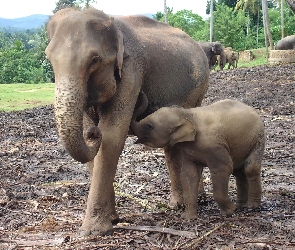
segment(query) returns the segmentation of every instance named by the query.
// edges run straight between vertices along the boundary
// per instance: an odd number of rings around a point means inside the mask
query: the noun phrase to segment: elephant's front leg
[[[182,216],[183,218],[188,220],[197,218],[198,214],[198,193],[200,178],[202,174],[202,171],[203,167],[196,164],[192,161],[188,160],[186,156],[184,155],[183,154],[182,160],[181,175],[181,179],[183,191],[183,200],[185,207],[185,211]]]
[[[91,183],[87,203],[86,215],[80,230],[82,235],[105,235],[111,233],[113,230],[112,221],[117,220],[118,216],[115,210],[115,197],[113,184],[119,157],[123,149],[124,145],[126,139],[133,110],[136,100],[136,94],[131,92],[125,92],[134,97],[129,99],[125,98],[124,100],[129,100],[124,105],[120,101],[120,108],[124,109],[117,111],[118,104],[113,104],[112,110],[111,114],[104,114],[99,124],[99,127],[102,132],[102,142],[98,153],[92,163],[87,164],[91,172]]]
[[[180,163],[179,158],[181,154],[181,150],[180,149],[176,147],[172,147],[168,145],[168,146],[164,147],[165,156],[167,167],[168,165],[168,169],[171,185],[171,197],[170,204],[172,207],[176,207],[183,204],[183,200],[182,187],[180,174],[181,172],[181,167]]]
[[[119,219],[119,217],[115,209],[115,193],[113,188],[113,192],[111,193],[110,202],[111,200],[110,208],[114,211],[111,211],[110,216],[110,217],[112,224],[114,224],[118,223]],[[90,179],[91,181],[93,176],[94,160],[91,161],[87,163],[88,169],[90,173]]]
[[[90,188],[87,203],[86,215],[80,230],[82,235],[104,235],[112,232],[113,227],[111,221],[118,217],[115,210],[114,191],[113,183],[116,171],[116,167],[118,162],[119,156],[123,148],[126,135],[121,134],[122,132],[113,128],[110,132],[106,131],[103,135],[102,143],[99,151],[96,157],[94,158],[92,171]]]

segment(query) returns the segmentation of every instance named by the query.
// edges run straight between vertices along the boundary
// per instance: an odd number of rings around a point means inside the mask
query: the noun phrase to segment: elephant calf
[[[222,70],[225,66],[227,62],[228,64],[228,69],[233,68],[233,69],[238,67],[237,66],[239,58],[239,52],[235,51],[230,47],[227,47],[226,49],[225,47],[222,54],[217,56],[217,60],[220,70]]]
[[[137,143],[142,143],[149,146],[159,148],[169,145],[178,148],[179,155],[175,156],[182,163],[181,172],[181,183],[183,190],[183,201],[186,208],[183,217],[187,219],[192,219],[197,217],[197,208],[198,186],[203,167],[207,166],[210,171],[213,187],[213,197],[220,207],[222,215],[230,216],[235,210],[237,206],[239,208],[247,207],[256,208],[260,206],[262,193],[260,171],[261,173],[261,163],[264,151],[265,143],[264,125],[260,117],[254,109],[238,101],[232,100],[223,100],[207,106],[188,109],[176,106],[162,108],[138,122],[132,122],[132,128],[138,137]],[[237,193],[237,200],[236,205],[231,202],[228,193],[228,188],[229,178],[232,173],[236,177]]]

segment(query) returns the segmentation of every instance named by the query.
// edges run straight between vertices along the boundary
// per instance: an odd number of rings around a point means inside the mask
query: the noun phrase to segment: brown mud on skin
[[[263,190],[262,211],[241,211],[226,219],[220,218],[218,208],[212,197],[212,188],[208,171],[205,171],[205,189],[208,195],[199,199],[199,218],[189,223],[180,218],[181,211],[172,210],[168,206],[170,196],[168,175],[162,150],[146,150],[140,145],[134,145],[135,137],[128,137],[120,159],[115,181],[117,210],[121,219],[121,225],[144,226],[154,226],[158,229],[163,227],[180,231],[187,231],[195,233],[195,239],[191,238],[191,233],[182,233],[190,237],[175,235],[171,230],[160,232],[156,230],[152,231],[129,230],[116,228],[112,236],[98,237],[85,241],[78,238],[77,231],[81,225],[84,214],[89,186],[89,174],[85,165],[76,162],[63,150],[57,134],[52,105],[18,112],[0,113],[0,249],[199,249],[295,249],[295,175],[294,171],[295,155],[294,149],[295,135],[295,65],[290,65],[227,70],[211,73],[209,87],[204,104],[227,98],[237,99],[257,109],[265,124],[267,139],[262,171]],[[231,199],[236,197],[233,177],[229,187]]]

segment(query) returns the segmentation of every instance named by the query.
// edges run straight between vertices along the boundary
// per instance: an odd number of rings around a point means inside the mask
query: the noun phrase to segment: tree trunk
[[[268,10],[267,0],[262,0],[262,7],[264,18],[265,23],[264,23],[267,33],[268,41],[269,39],[270,49],[273,50],[274,48],[272,36],[270,29],[270,23],[269,19]]]
[[[282,38],[284,38],[284,11],[283,0],[281,0],[281,24]]]
[[[265,43],[266,51],[266,55],[267,61],[269,57],[268,48],[268,43],[267,34],[266,23],[265,12],[265,8],[263,3],[262,1],[262,5],[263,21],[264,33]]]
[[[165,23],[169,24],[168,23],[168,16],[167,9],[166,0],[164,0],[164,11]]]
[[[247,12],[248,17],[247,24],[246,33],[246,37],[248,40],[250,25],[250,12],[248,9]]]
[[[256,38],[257,47],[258,49],[259,35],[259,22],[260,14],[260,10],[258,10],[257,17],[257,23]]]
[[[210,5],[210,42],[212,42],[213,38],[213,0],[211,0]]]
[[[294,13],[295,15],[295,0],[286,0],[286,2]]]

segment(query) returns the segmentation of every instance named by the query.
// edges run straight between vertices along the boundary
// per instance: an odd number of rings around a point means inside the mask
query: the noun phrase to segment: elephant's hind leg
[[[236,205],[230,200],[228,193],[229,178],[233,171],[233,165],[231,157],[226,149],[221,149],[215,148],[207,154],[211,156],[207,160],[207,164],[209,168],[211,176],[213,187],[213,195],[214,199],[218,204],[220,208],[222,216],[229,216],[233,214],[236,209]]]
[[[241,168],[236,171],[233,172],[233,174],[236,178],[237,194],[237,203],[236,201],[237,208],[242,208],[247,207],[248,197],[248,182],[247,178],[245,174],[244,168]]]
[[[265,137],[264,130],[261,130],[259,134],[258,135],[258,139],[256,144],[253,150],[247,158],[245,162],[245,174],[247,178],[249,187],[248,192],[248,202],[247,206],[251,208],[256,208],[260,206],[261,204],[262,189],[261,182],[261,164],[265,147]]]
[[[250,208],[256,208],[260,206],[261,204],[262,187],[261,184],[261,162],[262,158],[260,154],[257,154],[257,151],[253,151],[247,159],[245,165],[245,174],[248,181],[248,199],[247,206]]]

